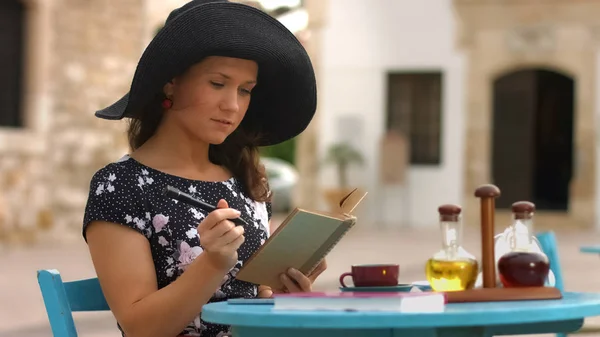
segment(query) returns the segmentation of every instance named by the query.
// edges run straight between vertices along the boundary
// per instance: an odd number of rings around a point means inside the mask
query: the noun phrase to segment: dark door
[[[533,139],[535,100],[535,74],[531,71],[519,71],[501,77],[495,81],[493,88],[493,124],[491,128],[493,133],[492,142],[492,175],[494,184],[500,188],[501,195],[496,202],[497,208],[509,208],[513,202],[521,200],[533,200],[533,179],[534,167],[533,162],[534,152]]]
[[[571,78],[552,71],[538,70],[537,74],[538,78],[538,105],[536,119],[536,149],[534,185],[534,199],[538,209],[564,211],[568,209],[569,201],[569,188],[572,177],[573,157],[574,82]]]
[[[568,209],[569,199],[569,186],[572,178],[573,152],[574,83],[571,78],[556,72],[542,69],[531,69],[518,71],[502,76],[494,83],[493,100],[492,174],[494,183],[501,189],[502,195],[497,202],[498,208],[509,208],[514,201],[525,200],[535,202],[537,210],[553,210],[564,211]]]

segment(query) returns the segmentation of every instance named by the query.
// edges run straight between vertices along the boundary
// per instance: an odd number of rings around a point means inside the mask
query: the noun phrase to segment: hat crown
[[[228,2],[228,0],[193,0],[180,7],[173,10],[169,15],[166,20],[165,24],[167,24],[174,20],[176,18],[181,14],[190,9],[201,5],[218,2]]]

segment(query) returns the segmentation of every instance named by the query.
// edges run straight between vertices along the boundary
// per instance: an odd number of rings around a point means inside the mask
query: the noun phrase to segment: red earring
[[[165,98],[162,102],[162,107],[165,109],[170,109],[172,107],[173,103],[173,101],[169,98]]]

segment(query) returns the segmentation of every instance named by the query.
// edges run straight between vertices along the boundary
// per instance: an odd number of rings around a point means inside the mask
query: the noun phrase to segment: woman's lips
[[[229,121],[230,120],[220,119],[210,119],[213,121],[224,126],[228,126],[233,125],[233,122]]]

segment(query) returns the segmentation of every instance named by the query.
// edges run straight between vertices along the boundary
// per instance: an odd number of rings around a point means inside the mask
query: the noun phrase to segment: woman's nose
[[[231,112],[235,112],[239,111],[239,106],[238,99],[239,99],[237,91],[234,92],[230,91],[224,95],[220,105],[221,110]]]

